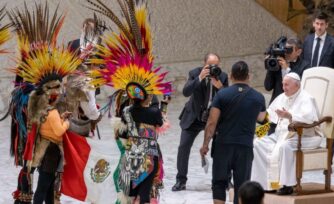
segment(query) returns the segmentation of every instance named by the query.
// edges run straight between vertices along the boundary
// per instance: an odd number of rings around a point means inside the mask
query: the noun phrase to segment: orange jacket
[[[49,112],[45,122],[41,124],[40,129],[40,135],[44,138],[49,140],[57,144],[61,143],[63,139],[63,135],[69,127],[69,122],[62,119],[61,118],[59,113],[58,110],[54,109],[50,111]]]

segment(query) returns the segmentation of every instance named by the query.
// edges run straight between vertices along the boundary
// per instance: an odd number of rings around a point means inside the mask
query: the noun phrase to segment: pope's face
[[[285,95],[289,97],[290,96],[291,96],[296,93],[299,89],[299,87],[298,82],[294,79],[290,77],[285,76],[282,83],[283,84],[283,88]]]

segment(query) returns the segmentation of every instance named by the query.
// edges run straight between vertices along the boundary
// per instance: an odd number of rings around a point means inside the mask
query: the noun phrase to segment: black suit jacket
[[[327,33],[324,45],[320,57],[319,66],[322,66],[334,68],[334,40],[333,36],[332,36]],[[315,34],[314,33],[306,36],[303,46],[303,51],[302,58],[307,61],[311,65],[312,56],[312,52]]]
[[[272,92],[272,96],[270,102],[270,103],[279,95],[282,93],[283,93],[282,80],[282,75],[281,70],[277,71],[267,71],[264,83],[264,86],[267,91],[274,91]],[[310,67],[310,65],[307,61],[300,58],[299,57],[295,63],[290,63],[290,68],[291,68],[290,72],[293,72],[297,73],[300,77],[302,77],[303,71],[308,68]]]
[[[190,98],[183,109],[179,118],[180,120],[180,125],[182,129],[186,129],[190,127],[192,123],[197,119],[195,118],[199,118],[201,113],[204,108],[205,110],[205,100],[207,88],[206,84],[206,80],[199,81],[199,75],[202,69],[202,67],[198,67],[190,71],[188,79],[183,89],[183,94],[186,98],[190,96]],[[228,78],[226,73],[222,72],[219,77],[219,79],[222,83],[224,88],[228,86]],[[213,86],[214,88],[214,92],[218,90]]]

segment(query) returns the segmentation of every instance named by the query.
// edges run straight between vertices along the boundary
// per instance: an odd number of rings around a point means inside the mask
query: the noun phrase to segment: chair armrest
[[[298,122],[293,122],[289,124],[288,129],[290,131],[297,131],[298,128],[311,128],[319,125],[324,122],[332,122],[332,117],[330,116],[325,116],[320,119],[320,120],[315,122],[311,124],[307,124]]]

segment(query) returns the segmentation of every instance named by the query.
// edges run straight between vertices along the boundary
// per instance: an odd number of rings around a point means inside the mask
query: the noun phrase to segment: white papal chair
[[[334,124],[332,119],[334,116],[334,69],[325,67],[314,67],[304,71],[301,84],[301,88],[305,90],[315,98],[318,108],[320,116],[320,120],[312,124],[293,123],[289,125],[290,130],[295,130],[298,134],[298,149],[296,153],[296,167],[297,185],[296,189],[297,195],[320,193],[333,191],[331,189],[331,175],[332,171],[331,167],[332,163],[333,145],[334,132],[333,130]],[[311,150],[302,150],[301,141],[303,128],[313,127],[319,124],[326,138],[326,148],[319,148]],[[301,181],[303,172],[308,170],[324,170],[325,180],[325,188],[311,191],[303,191]]]

